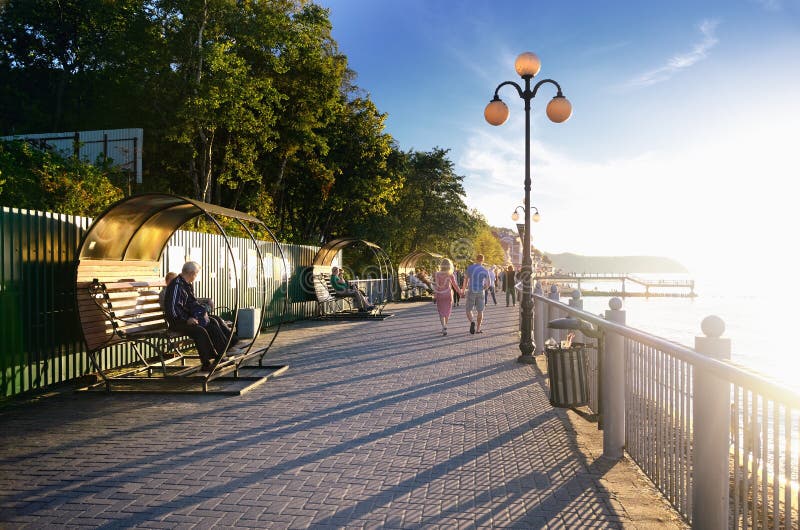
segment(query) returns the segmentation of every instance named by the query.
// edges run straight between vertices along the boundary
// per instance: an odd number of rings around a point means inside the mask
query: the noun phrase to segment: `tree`
[[[148,3],[141,0],[9,0],[0,11],[0,80],[0,130],[16,133],[74,130],[115,127],[110,122],[125,123],[141,114],[134,110],[136,99],[131,97],[143,83],[142,76],[135,74],[144,64],[153,65],[152,47],[157,32],[148,19]]]
[[[9,0],[0,17],[0,130],[11,133],[140,127],[145,130],[144,183],[137,191],[166,191],[253,213],[274,229],[284,241],[317,244],[335,237],[353,236],[376,241],[396,260],[417,247],[452,256],[456,249],[473,248],[473,239],[486,224],[464,204],[463,176],[456,175],[446,149],[438,147],[428,152],[401,151],[385,128],[386,117],[354,83],[355,77],[332,37],[329,11],[307,0]]]
[[[478,223],[477,218],[467,210],[464,200],[463,176],[455,174],[453,164],[448,158],[448,150],[438,147],[428,152],[407,152],[395,151],[389,158],[388,164],[402,185],[396,200],[389,205],[386,215],[373,220],[368,226],[369,233],[378,234],[379,241],[394,259],[398,260],[413,250],[420,249],[443,254],[455,259],[464,239],[471,241]]]
[[[161,0],[159,13],[163,25],[168,28],[165,45],[172,53],[171,67],[175,80],[174,89],[177,94],[175,118],[165,138],[182,146],[192,194],[196,199],[221,204],[225,202],[224,189],[238,190],[228,202],[236,203],[241,194],[241,187],[249,182],[258,182],[260,178],[257,162],[264,151],[273,147],[276,134],[272,128],[276,120],[275,109],[280,97],[268,74],[253,64],[251,43],[264,36],[265,26],[247,23],[258,18],[271,2],[237,2],[233,0]],[[248,34],[255,29],[257,34]]]
[[[474,249],[475,255],[479,253],[484,255],[486,264],[493,265],[493,264],[502,265],[506,262],[505,254],[499,241],[492,232],[488,225],[484,225],[478,231],[474,239]]]

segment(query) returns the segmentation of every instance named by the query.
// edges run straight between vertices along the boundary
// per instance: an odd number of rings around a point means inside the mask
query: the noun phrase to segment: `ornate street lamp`
[[[535,212],[532,217],[532,222],[539,222],[541,217],[538,210],[535,206],[530,206]],[[523,206],[518,206],[512,214],[511,219],[515,222],[519,220],[519,210],[522,209],[524,210]]]
[[[531,89],[531,81],[539,72],[541,63],[536,53],[526,52],[519,55],[515,62],[515,69],[524,81],[524,89],[514,81],[505,81],[497,86],[493,98],[485,108],[484,115],[488,123],[495,126],[502,125],[509,117],[509,110],[505,103],[498,96],[499,89],[506,85],[515,87],[519,96],[525,103],[525,197],[524,202],[525,226],[525,237],[523,237],[522,276],[522,298],[521,302],[522,318],[520,328],[521,337],[519,347],[522,353],[517,361],[530,364],[535,362],[533,354],[535,348],[532,338],[532,327],[533,309],[531,295],[531,278],[530,233],[531,212],[530,197],[531,184],[530,169],[530,102],[535,97],[538,90],[543,84],[550,83],[556,87],[558,93],[547,105],[546,112],[549,119],[556,123],[565,122],[572,114],[572,105],[564,96],[558,83],[550,79],[540,81]]]
[[[516,224],[520,240],[520,241],[526,237],[526,231],[524,223],[518,223],[519,217],[519,210],[524,208],[522,206],[518,206],[512,214],[511,219],[516,222]],[[532,221],[538,223],[540,220],[540,215],[537,208],[535,206],[531,206],[531,209],[535,210],[535,212],[532,216]]]

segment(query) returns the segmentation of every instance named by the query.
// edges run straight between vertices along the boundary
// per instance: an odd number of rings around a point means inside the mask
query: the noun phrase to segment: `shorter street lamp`
[[[521,241],[526,238],[526,229],[525,224],[517,223],[517,228],[519,235]],[[541,217],[538,211],[538,208],[531,206],[531,209],[536,211],[531,218],[533,222],[539,222]],[[523,206],[518,206],[512,214],[511,219],[516,222],[519,220],[519,210],[523,208]],[[530,252],[530,247],[527,251]],[[530,237],[529,242],[530,244]]]
[[[541,217],[538,210],[535,206],[531,206],[531,209],[536,211],[535,212],[532,217],[532,222],[539,222]],[[519,220],[519,210],[525,208],[522,206],[518,206],[512,214],[511,219],[515,222]]]

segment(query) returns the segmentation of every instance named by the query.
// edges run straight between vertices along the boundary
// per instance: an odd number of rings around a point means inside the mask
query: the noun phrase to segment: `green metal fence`
[[[2,207],[0,214],[0,396],[10,396],[73,380],[89,373],[90,367],[84,351],[75,304],[75,255],[82,236],[92,223],[90,218]],[[230,257],[222,235],[179,231],[171,239],[162,257],[162,272],[179,271],[184,261],[190,258],[204,265],[196,288],[198,296],[213,298],[218,307],[240,307],[259,306],[266,290],[265,326],[278,324],[283,303],[283,286],[288,284],[289,304],[284,322],[316,316],[317,306],[302,285],[303,270],[312,263],[318,247],[280,244],[289,266],[284,270],[276,242],[259,242],[265,267],[257,267],[255,248],[249,239],[230,238],[235,257]],[[107,367],[119,366],[134,361],[134,356],[124,344],[107,349],[102,364]]]

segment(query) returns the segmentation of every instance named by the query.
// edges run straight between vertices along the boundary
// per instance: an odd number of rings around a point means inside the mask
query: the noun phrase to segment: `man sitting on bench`
[[[211,370],[211,362],[222,355],[225,351],[232,332],[218,317],[210,316],[204,307],[197,301],[192,284],[199,273],[200,265],[192,260],[183,265],[182,271],[166,288],[164,299],[164,313],[170,329],[187,335],[195,341],[201,361],[201,370],[206,371]],[[238,342],[235,334],[230,346]]]
[[[354,287],[351,287],[345,280],[341,278],[341,270],[337,267],[333,267],[331,271],[331,275],[330,279],[331,285],[337,294],[349,296],[352,298],[354,306],[357,307],[360,312],[367,312],[373,310],[374,306],[369,304],[369,302],[361,291]]]

